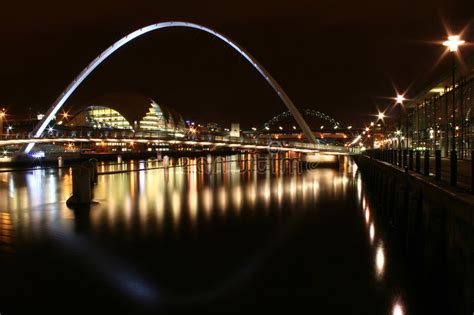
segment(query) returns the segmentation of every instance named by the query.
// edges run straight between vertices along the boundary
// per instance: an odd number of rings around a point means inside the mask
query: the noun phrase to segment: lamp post
[[[395,99],[396,101],[396,105],[398,105],[398,123],[399,121],[398,128],[398,149],[401,150],[401,136],[402,132],[401,131],[402,111],[403,103],[405,100],[405,99],[404,95],[398,94],[397,95]]]
[[[385,117],[384,112],[378,112],[377,117],[377,122],[380,121],[381,121],[381,123],[380,127],[383,138],[382,142],[382,146],[385,150],[385,132],[383,127],[384,119],[386,116]]]
[[[456,110],[455,101],[455,76],[456,64],[455,55],[458,50],[459,46],[464,44],[466,42],[461,39],[459,35],[453,35],[449,36],[447,41],[443,42],[443,45],[447,47],[451,53],[452,63],[452,117],[452,143],[450,160],[451,170],[451,175],[450,182],[454,187],[457,183],[457,156],[455,138],[456,131],[455,128],[455,108]]]

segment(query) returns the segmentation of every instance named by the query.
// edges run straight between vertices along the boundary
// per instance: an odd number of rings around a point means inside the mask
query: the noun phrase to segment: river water
[[[44,169],[0,173],[0,256],[1,268],[0,311],[1,315],[22,313],[31,308],[37,313],[95,313],[102,308],[113,314],[204,312],[223,313],[248,313],[253,311],[328,314],[422,314],[428,308],[416,291],[404,263],[403,256],[388,236],[387,225],[379,221],[356,164],[346,158],[338,168],[319,168],[303,171],[277,160],[266,160],[259,167],[251,155],[248,160],[225,159],[211,170],[199,164],[177,165],[171,168],[100,175],[94,190],[94,204],[89,208],[71,210],[65,204],[72,191],[71,170]],[[143,168],[153,161],[121,166],[101,164],[98,172]]]

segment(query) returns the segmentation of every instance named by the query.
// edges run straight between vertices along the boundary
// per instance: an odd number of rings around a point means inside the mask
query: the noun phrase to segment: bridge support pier
[[[73,191],[72,196],[68,199],[66,203],[69,207],[73,207],[79,205],[87,205],[92,202],[91,169],[85,166],[80,166],[72,168],[72,185]]]

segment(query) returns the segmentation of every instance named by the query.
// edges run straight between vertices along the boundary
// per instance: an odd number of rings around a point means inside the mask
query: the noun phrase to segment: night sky
[[[149,24],[171,20],[184,20],[208,26],[228,36],[244,47],[260,61],[281,85],[299,108],[313,108],[329,114],[344,124],[360,125],[379,109],[388,106],[391,101],[383,98],[394,94],[393,84],[401,90],[411,86],[408,95],[414,95],[429,82],[449,69],[448,58],[436,65],[445,48],[433,42],[445,39],[447,32],[444,25],[448,25],[455,32],[461,31],[474,17],[474,0],[324,1],[307,0],[273,1],[129,1],[33,1],[10,1],[3,3],[0,12],[0,29],[1,39],[0,104],[12,114],[27,116],[31,106],[33,113],[45,110],[80,71],[103,50],[126,34]],[[80,104],[104,94],[120,91],[144,94],[151,97],[161,104],[175,109],[185,117],[205,122],[214,121],[226,124],[235,121],[243,123],[244,127],[259,126],[286,108],[267,84],[245,60],[222,42],[197,30],[172,28],[149,34],[124,47],[97,69],[74,95],[69,104]],[[463,36],[466,41],[474,41],[474,23]],[[474,53],[472,47],[462,47],[464,56]]]

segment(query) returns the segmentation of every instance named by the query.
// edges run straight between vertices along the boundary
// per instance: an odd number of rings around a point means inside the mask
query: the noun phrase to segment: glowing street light
[[[404,95],[402,94],[398,94],[398,92],[395,98],[395,105],[398,105],[398,115],[399,125],[398,127],[400,131],[401,129],[401,122],[402,116],[401,118],[402,112],[402,107],[405,105],[403,104],[406,99]],[[398,148],[401,152],[402,147],[401,144],[401,139],[399,135],[398,142]],[[408,129],[408,125],[407,123],[407,127]],[[408,150],[408,147],[407,148]]]
[[[444,41],[443,44],[444,46],[448,47],[449,51],[452,52],[457,52],[459,47],[460,46],[466,43],[465,42],[465,41],[461,39],[459,35],[450,35],[452,36],[448,36],[448,40]]]
[[[456,133],[455,129],[456,123],[456,98],[454,90],[456,86],[456,54],[460,46],[466,42],[462,40],[460,35],[449,35],[447,41],[443,42],[443,46],[447,47],[451,53],[452,71],[452,86],[451,93],[453,98],[452,109],[453,109],[452,116],[452,123],[451,130],[452,128],[451,143],[451,181],[450,179],[451,185],[456,186],[457,182],[457,163],[456,140]],[[446,142],[446,154],[449,146],[447,141]],[[447,133],[447,127],[446,130]]]
[[[385,117],[384,112],[379,112],[377,115],[378,120],[382,120],[383,121],[386,116]]]
[[[407,99],[403,96],[405,95],[399,94],[398,93],[395,99],[396,100],[396,104],[404,105],[403,104],[403,102]]]
[[[64,110],[62,114],[63,118],[64,119],[68,119],[69,115],[69,113],[65,111]]]
[[[255,127],[250,128],[254,131],[256,131],[258,129]]]
[[[448,37],[447,41],[443,42],[443,45],[447,47],[451,53],[452,59],[452,113],[452,142],[451,159],[450,163],[451,167],[451,175],[450,182],[454,187],[457,183],[457,157],[455,137],[455,112],[456,108],[455,97],[455,81],[456,61],[455,55],[458,51],[459,47],[465,43],[465,41],[461,39],[459,35],[452,35]]]

